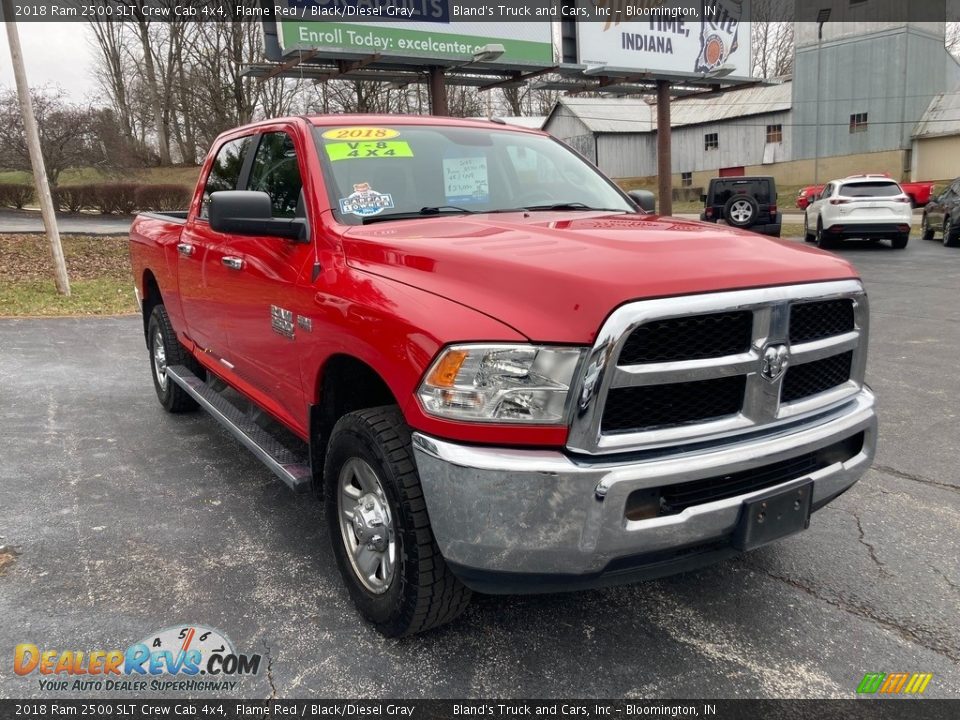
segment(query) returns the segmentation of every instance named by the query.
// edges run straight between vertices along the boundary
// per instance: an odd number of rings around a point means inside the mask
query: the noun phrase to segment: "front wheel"
[[[943,228],[943,244],[947,247],[956,247],[960,246],[960,227],[951,220],[953,219],[949,216],[945,218]]]
[[[808,220],[806,214],[804,214],[804,225],[803,229],[804,237],[804,241],[809,243],[814,242],[816,238],[815,234],[809,231],[808,224]]]
[[[472,593],[450,572],[434,539],[411,447],[409,430],[399,409],[392,405],[353,412],[342,417],[332,430],[324,469],[326,518],[338,567],[354,603],[365,618],[387,637],[398,637],[417,633],[448,623],[461,614],[468,604]]]

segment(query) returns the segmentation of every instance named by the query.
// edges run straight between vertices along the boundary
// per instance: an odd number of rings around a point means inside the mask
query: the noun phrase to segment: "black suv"
[[[767,176],[741,176],[735,177],[714,178],[710,180],[707,194],[700,196],[705,205],[704,211],[700,216],[700,221],[715,222],[722,219],[729,225],[780,238],[781,233],[782,213],[777,211],[777,192],[774,178]]]

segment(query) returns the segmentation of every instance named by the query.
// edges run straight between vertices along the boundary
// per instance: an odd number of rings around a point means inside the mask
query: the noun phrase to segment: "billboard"
[[[749,16],[748,0],[580,0],[598,20],[577,23],[578,63],[590,66],[606,66],[622,70],[668,75],[704,75],[717,72],[732,78],[747,78],[751,74],[750,23],[741,20]]]
[[[514,67],[547,67],[554,64],[551,22],[494,22],[454,20],[456,0],[323,0],[287,0],[287,5],[297,11],[295,17],[277,18],[277,37],[283,53],[295,50],[316,50],[325,54],[382,55],[384,62],[393,59],[413,61],[434,60],[469,61],[478,50],[487,44],[502,44],[505,51],[502,56],[486,64]]]

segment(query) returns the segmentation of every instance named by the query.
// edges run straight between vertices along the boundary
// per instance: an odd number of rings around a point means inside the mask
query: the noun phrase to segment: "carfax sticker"
[[[377,192],[370,187],[369,183],[364,182],[353,185],[354,192],[347,197],[339,200],[340,211],[345,214],[351,214],[361,217],[368,217],[376,215],[387,209],[395,208],[392,196],[389,194]]]
[[[322,133],[322,138],[330,140],[385,140],[395,138],[400,135],[399,131],[389,128],[366,126],[356,126],[330,129]]]
[[[326,151],[330,160],[335,161],[355,159],[380,158],[409,158],[414,156],[409,144],[404,141],[358,141],[350,142],[333,143],[325,145]]]

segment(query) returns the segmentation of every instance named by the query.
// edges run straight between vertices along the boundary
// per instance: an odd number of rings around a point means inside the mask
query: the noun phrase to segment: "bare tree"
[[[91,140],[90,132],[94,122],[94,112],[88,107],[68,103],[63,88],[44,87],[31,89],[31,99],[39,130],[43,158],[49,182],[53,186],[57,185],[62,172],[68,168],[96,165],[101,161],[102,157]],[[19,101],[15,90],[0,90],[0,167],[18,170],[30,171],[31,166]]]
[[[751,15],[751,41],[753,56],[752,76],[766,78],[780,77],[792,73],[794,54],[794,31],[792,23],[780,19],[788,17],[793,5],[793,0],[753,0]]]
[[[960,61],[960,22],[947,22],[945,29],[945,46],[948,52]]]

